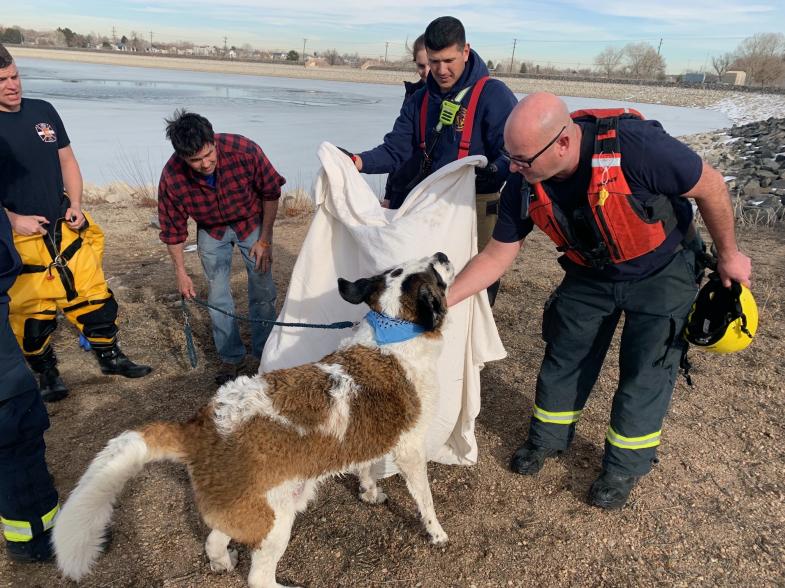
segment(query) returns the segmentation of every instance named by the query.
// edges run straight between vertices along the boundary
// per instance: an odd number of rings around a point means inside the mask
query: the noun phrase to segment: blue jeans
[[[255,270],[255,260],[249,256],[250,249],[258,239],[260,230],[258,226],[245,240],[240,240],[232,228],[228,226],[221,240],[216,240],[201,228],[197,235],[198,250],[201,262],[209,284],[208,300],[210,304],[227,312],[234,313],[235,309],[230,286],[233,246],[237,245],[244,261],[248,277],[249,316],[253,319],[275,320],[276,316],[275,309],[276,291],[271,272],[262,273]],[[209,310],[213,327],[213,336],[218,354],[223,362],[237,364],[245,358],[246,349],[240,337],[236,320],[214,310]],[[253,322],[251,326],[252,336],[252,354],[257,357],[261,356],[264,345],[273,325]]]

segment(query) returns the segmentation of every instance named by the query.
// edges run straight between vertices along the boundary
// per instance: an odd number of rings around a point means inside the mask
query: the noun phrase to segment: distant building
[[[722,77],[720,81],[724,84],[735,85],[740,85],[742,86],[746,84],[746,72],[738,70],[727,71]]]
[[[703,72],[689,72],[684,74],[683,82],[691,84],[701,84],[705,83],[706,74]]]

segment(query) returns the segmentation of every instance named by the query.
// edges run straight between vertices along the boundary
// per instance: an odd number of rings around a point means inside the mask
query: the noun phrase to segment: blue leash
[[[206,301],[198,298],[191,298],[189,301],[201,306],[214,310],[237,320],[249,322],[268,324],[275,326],[308,328],[321,329],[345,329],[354,327],[357,323],[349,321],[340,321],[327,324],[311,323],[300,323],[284,322],[265,319],[254,319],[229,312],[216,307],[210,304]],[[184,322],[184,332],[189,360],[192,368],[197,367],[197,359],[196,350],[193,341],[192,329],[190,322],[190,312],[187,306],[185,298],[181,298],[181,305]]]

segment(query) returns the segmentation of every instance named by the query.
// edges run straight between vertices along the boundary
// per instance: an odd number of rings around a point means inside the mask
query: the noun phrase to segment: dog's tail
[[[103,550],[106,530],[111,518],[115,502],[127,481],[139,473],[146,463],[159,460],[181,461],[185,455],[184,442],[185,436],[184,425],[160,422],[148,425],[138,431],[127,431],[111,440],[92,462],[70,495],[60,512],[53,530],[53,542],[58,566],[66,577],[77,580],[86,575]]]

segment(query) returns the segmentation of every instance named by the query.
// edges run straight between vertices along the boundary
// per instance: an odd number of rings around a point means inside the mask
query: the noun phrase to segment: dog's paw
[[[213,572],[225,572],[232,571],[235,567],[238,561],[238,553],[236,549],[227,550],[227,556],[222,558],[210,561],[210,567]]]
[[[430,543],[435,546],[442,546],[448,544],[448,535],[443,530],[439,529],[438,531],[429,533],[430,539]]]
[[[374,487],[359,494],[360,499],[365,502],[369,504],[381,504],[385,502],[388,498],[386,494],[382,491],[377,488],[379,487]]]

